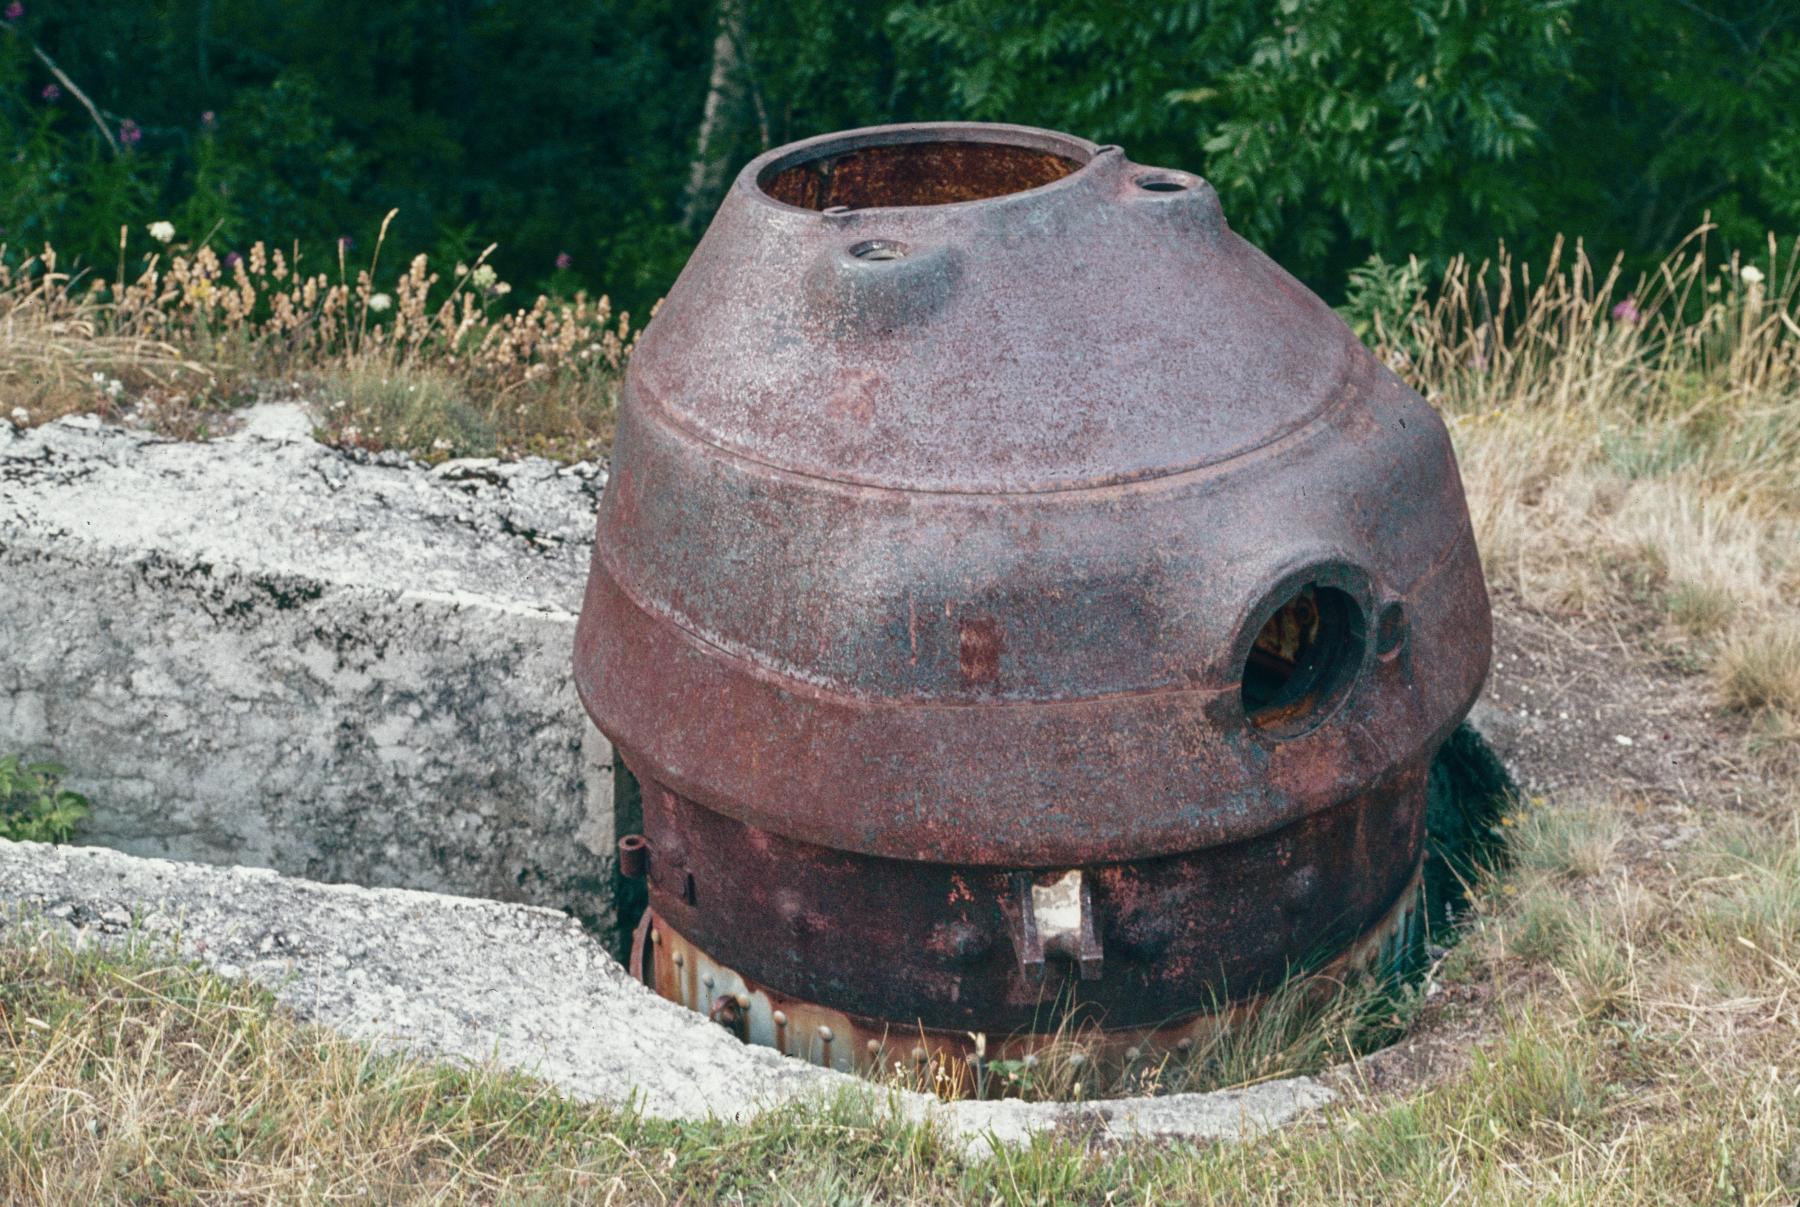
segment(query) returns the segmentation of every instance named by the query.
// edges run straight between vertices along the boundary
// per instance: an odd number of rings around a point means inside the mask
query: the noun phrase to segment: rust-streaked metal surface
[[[1394,914],[1421,864],[1426,767],[1477,694],[1488,667],[1490,613],[1444,425],[1318,299],[1228,229],[1211,188],[1190,174],[1133,165],[1118,148],[1018,126],[934,125],[861,130],[776,149],[746,167],[631,360],[576,650],[576,683],[587,709],[643,784],[646,844],[627,853],[668,933],[757,991],[899,1029],[1027,1033],[1072,988],[1115,1028],[1165,1027],[1223,998],[1250,1001],[1300,962],[1338,960]]]
[[[942,1073],[935,1081],[950,1096],[967,1095],[973,1060],[1018,1060],[1052,1047],[1074,1048],[1112,1079],[1136,1065],[1147,1067],[1204,1047],[1216,1031],[1236,1025],[1259,1004],[1259,996],[1240,997],[1232,1006],[1178,1016],[1160,1025],[1109,1026],[1107,1013],[1084,998],[1044,1002],[1032,1027],[1007,1034],[945,1029],[845,1012],[769,988],[720,963],[652,912],[647,912],[635,935],[631,955],[632,972],[662,996],[714,1019],[742,1040],[775,1048],[784,1054],[845,1072],[878,1076],[905,1075],[925,1067]],[[1421,888],[1418,878],[1371,929],[1327,963],[1312,968],[1314,986],[1323,994],[1356,974],[1384,975],[1403,966],[1422,937]]]

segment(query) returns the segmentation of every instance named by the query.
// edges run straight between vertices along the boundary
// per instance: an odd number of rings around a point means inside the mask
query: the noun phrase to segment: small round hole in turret
[[[893,261],[902,259],[909,253],[906,244],[891,240],[878,240],[863,241],[852,246],[849,250],[851,256],[859,260],[872,262]]]
[[[1154,193],[1174,193],[1186,191],[1192,186],[1193,180],[1173,173],[1157,172],[1137,176],[1133,182],[1139,189]]]

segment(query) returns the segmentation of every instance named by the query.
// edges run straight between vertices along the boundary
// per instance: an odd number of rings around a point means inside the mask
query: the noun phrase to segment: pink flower
[[[216,115],[214,111],[210,110],[206,110],[200,116],[200,121],[203,129],[210,131],[216,127]]]
[[[4,18],[9,22],[15,22],[21,19],[25,13],[25,6],[18,0],[13,0],[4,8]]]
[[[572,255],[565,251],[557,254],[554,261],[555,267],[559,270],[566,270],[572,267],[573,261]]]
[[[241,262],[243,258],[240,253],[234,250],[227,252],[223,259],[223,267],[227,269],[235,268]]]
[[[53,104],[59,100],[62,94],[61,88],[53,82],[45,85],[40,94],[45,102]]]
[[[1614,321],[1627,325],[1635,325],[1640,322],[1642,317],[1634,296],[1629,296],[1616,304],[1611,310],[1611,317]]]
[[[118,137],[120,142],[127,148],[135,147],[142,141],[142,131],[135,121],[126,118],[120,125]]]

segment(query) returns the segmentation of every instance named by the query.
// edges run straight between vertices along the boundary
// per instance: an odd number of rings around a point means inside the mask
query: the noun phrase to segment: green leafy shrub
[[[1090,0],[914,0],[895,6],[889,21],[899,43],[954,110],[974,118],[1062,126],[1125,147],[1136,161],[1201,170],[1218,189],[1230,224],[1300,276],[1332,287],[1372,252],[1416,251],[1429,260],[1532,226],[1539,217],[1535,195],[1519,186],[1518,166],[1544,145],[1541,98],[1554,93],[1572,67],[1569,6],[1561,0],[1493,0],[1478,6],[1430,4],[1414,0],[1349,0],[1339,3],[1165,0],[1135,7],[1129,20]]]
[[[1344,303],[1336,309],[1360,338],[1376,346],[1408,339],[1407,322],[1427,294],[1423,267],[1415,257],[1399,264],[1389,263],[1379,255],[1373,255],[1363,264],[1349,271]]]
[[[86,797],[60,786],[67,769],[52,762],[25,763],[20,755],[0,757],[0,837],[14,841],[65,842],[72,838],[77,824],[89,814]]]

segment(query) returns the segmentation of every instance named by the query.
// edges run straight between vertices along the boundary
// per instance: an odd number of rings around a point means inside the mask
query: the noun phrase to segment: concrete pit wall
[[[208,443],[178,443],[77,418],[24,432],[0,422],[0,750],[60,761],[95,807],[81,840],[134,854],[273,869],[312,880],[398,887],[552,907],[616,939],[612,750],[586,721],[570,682],[569,659],[604,468],[543,463],[450,462],[431,471],[398,458],[354,458],[316,444],[298,407],[258,407],[241,433]]]

